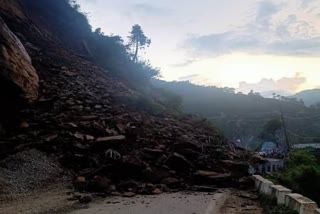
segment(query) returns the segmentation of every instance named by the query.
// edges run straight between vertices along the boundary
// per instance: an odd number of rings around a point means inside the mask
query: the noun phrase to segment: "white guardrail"
[[[320,210],[315,202],[301,195],[296,193],[292,193],[292,190],[286,188],[280,185],[275,185],[270,181],[266,179],[259,175],[253,175],[253,176],[255,183],[255,188],[261,193],[276,198],[279,205],[284,205],[288,207],[293,210],[297,211],[300,214],[320,214]]]

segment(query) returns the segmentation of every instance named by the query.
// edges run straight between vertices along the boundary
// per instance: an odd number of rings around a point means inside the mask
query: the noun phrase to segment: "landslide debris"
[[[16,22],[12,15],[5,14],[7,23],[20,38],[32,60],[33,66],[36,70],[39,77],[39,97],[35,104],[31,106],[20,108],[17,117],[21,119],[19,125],[14,129],[7,130],[1,134],[0,151],[0,158],[3,159],[19,152],[31,149],[37,149],[58,157],[63,166],[73,171],[74,176],[73,181],[75,187],[80,191],[100,192],[104,194],[115,194],[120,192],[129,197],[135,194],[157,194],[170,189],[207,189],[214,190],[219,187],[238,187],[247,180],[243,179],[247,174],[248,165],[244,160],[244,156],[235,150],[230,149],[229,143],[219,132],[208,126],[206,121],[190,115],[179,115],[165,111],[158,114],[151,114],[145,111],[139,111],[124,100],[129,99],[133,100],[143,95],[127,86],[124,82],[111,76],[96,65],[91,60],[65,48],[53,40],[49,40],[41,34],[36,33],[23,22]],[[33,22],[29,20],[33,27]]]

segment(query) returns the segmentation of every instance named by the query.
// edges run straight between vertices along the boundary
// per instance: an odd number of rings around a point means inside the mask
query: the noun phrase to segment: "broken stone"
[[[95,176],[94,178],[89,181],[89,185],[88,185],[90,189],[90,190],[99,191],[104,191],[108,190],[111,182],[107,177],[103,176]]]
[[[121,195],[124,197],[130,197],[128,198],[133,197],[136,195],[136,194],[132,192],[126,192]]]
[[[89,140],[94,140],[95,138],[93,136],[89,135],[85,135],[85,139],[91,141]]]
[[[161,183],[166,185],[170,188],[173,188],[174,189],[179,187],[180,186],[180,182],[179,180],[175,178],[169,177],[170,178],[166,178],[161,181]]]
[[[85,136],[83,134],[76,132],[78,133],[73,134],[74,137],[78,139],[83,140],[85,139]]]
[[[164,192],[160,189],[158,188],[157,188],[151,193],[156,194],[160,194]]]
[[[192,163],[189,161],[183,156],[177,153],[172,154],[174,155],[169,156],[167,160],[166,159],[165,164],[171,168],[172,169],[179,172],[188,172],[192,171],[194,167]]]
[[[210,179],[226,178],[227,178],[231,177],[231,173],[219,173],[211,171],[198,170],[195,174],[195,175],[203,177]]]
[[[73,134],[74,137],[81,140],[88,140],[88,141],[96,139],[93,137],[94,136],[82,134],[77,132],[78,133]]]
[[[20,123],[20,128],[25,129],[30,127],[30,125],[26,122],[25,121]]]
[[[58,137],[58,134],[54,134],[49,136],[48,136],[45,141],[48,142],[50,142]]]
[[[97,141],[98,142],[102,142],[117,141],[121,141],[126,139],[127,138],[123,135],[118,135],[118,136],[102,137],[97,138],[96,142]]]
[[[67,124],[62,124],[67,128],[78,128],[78,126],[76,124],[72,123],[65,123]]]
[[[93,197],[89,195],[86,195],[82,196],[79,200],[80,203],[87,204],[93,201]]]
[[[77,189],[82,190],[84,190],[86,186],[86,178],[81,176],[79,178],[78,176],[74,182],[74,185]]]

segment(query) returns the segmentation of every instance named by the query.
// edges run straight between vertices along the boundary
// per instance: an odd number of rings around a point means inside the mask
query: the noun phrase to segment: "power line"
[[[299,135],[293,132],[288,130],[288,134],[289,133],[296,136],[300,138],[307,139],[312,139],[312,140],[316,138],[312,137],[308,137]]]
[[[290,117],[282,115],[284,119],[293,120],[299,120],[316,119],[320,119],[320,115],[311,116],[309,117]],[[231,121],[248,120],[260,120],[261,117],[265,117],[261,115],[259,118],[255,117],[256,118],[247,118],[240,116],[233,116],[234,118],[236,117],[240,117],[237,119],[232,119],[227,121]],[[207,119],[212,120],[222,120],[227,118],[229,117],[224,117],[218,116],[220,117],[207,117]],[[267,114],[274,114],[274,116],[279,115],[281,116],[281,113],[277,112],[270,112]],[[250,114],[253,115],[259,115],[257,114]],[[266,114],[268,113],[263,113]]]
[[[320,115],[315,115],[317,116],[307,117],[303,117],[297,118],[284,116],[285,119],[300,120],[310,119],[314,119],[319,118],[320,120]]]

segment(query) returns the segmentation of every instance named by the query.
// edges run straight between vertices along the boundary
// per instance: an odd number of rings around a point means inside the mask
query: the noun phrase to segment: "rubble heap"
[[[58,156],[63,165],[74,172],[74,186],[80,190],[108,193],[115,192],[129,192],[145,194],[153,194],[172,189],[194,188],[207,190],[210,183],[210,188],[221,187],[239,186],[244,180],[248,167],[241,154],[231,150],[226,139],[214,129],[209,127],[205,121],[191,116],[174,114],[167,112],[156,115],[152,115],[147,112],[139,111],[122,101],[142,95],[131,89],[118,79],[112,77],[88,59],[72,51],[65,49],[53,41],[48,41],[25,26],[18,26],[23,23],[8,23],[20,38],[32,59],[32,63],[39,77],[39,98],[33,106],[21,108],[17,115],[20,119],[19,127],[1,134],[0,157],[4,158],[19,151],[35,148]]]

